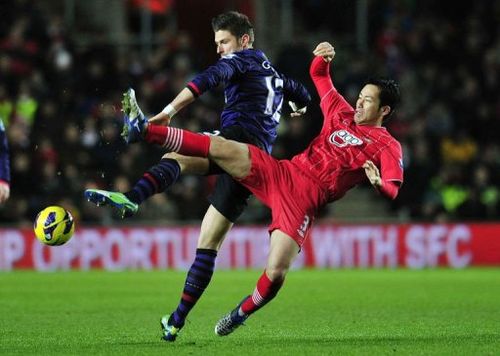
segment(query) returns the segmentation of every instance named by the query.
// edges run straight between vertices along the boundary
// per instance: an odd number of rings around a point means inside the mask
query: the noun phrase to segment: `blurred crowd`
[[[394,2],[382,12],[384,21],[376,35],[374,51],[383,58],[383,64],[389,75],[397,78],[402,86],[404,101],[395,121],[387,125],[403,144],[405,161],[405,186],[393,207],[400,215],[427,221],[496,220],[500,209],[499,191],[500,173],[500,74],[500,3],[496,1],[485,1],[472,4],[452,3],[454,10],[449,10],[450,2],[415,2],[414,12],[408,11],[403,2]]]
[[[164,29],[163,40],[145,60],[134,47],[121,54],[110,44],[97,42],[84,48],[76,46],[60,17],[43,10],[36,2],[20,1],[0,6],[3,20],[0,24],[0,116],[6,124],[11,152],[12,186],[11,199],[0,210],[1,223],[31,224],[36,213],[47,205],[62,205],[71,210],[77,219],[90,224],[108,224],[120,221],[109,209],[99,209],[85,201],[82,192],[87,188],[127,191],[147,168],[159,160],[163,152],[147,145],[126,146],[121,138],[121,94],[130,86],[135,88],[143,111],[151,115],[159,112],[189,80],[194,74],[204,69],[200,63],[203,56],[189,34]],[[411,219],[427,221],[480,220],[495,219],[500,208],[499,191],[500,171],[500,68],[500,6],[498,1],[475,2],[453,16],[442,6],[429,2],[375,1],[374,11],[370,12],[370,31],[367,51],[361,51],[353,46],[337,47],[338,55],[332,69],[335,84],[353,105],[364,79],[374,74],[391,76],[401,83],[403,102],[387,126],[404,146],[405,183],[396,202],[387,202],[392,216],[401,220]],[[141,206],[138,216],[127,221],[186,222],[201,219],[207,207],[206,197],[213,186],[213,177],[186,176],[166,194],[158,194]],[[320,116],[316,98],[306,120],[282,118],[279,139],[273,153],[279,157],[289,157],[303,149],[320,128]],[[173,125],[196,131],[206,131],[218,128],[223,99],[222,92],[205,94],[175,117]],[[301,80],[314,93],[307,71],[311,48],[316,44],[296,41],[279,49],[277,58],[270,58],[279,70]],[[267,220],[269,212],[253,199],[249,210],[242,218],[244,222],[261,222]],[[305,14],[326,1],[316,1],[307,10],[296,5],[295,10]],[[336,41],[335,32],[330,37],[314,39]]]

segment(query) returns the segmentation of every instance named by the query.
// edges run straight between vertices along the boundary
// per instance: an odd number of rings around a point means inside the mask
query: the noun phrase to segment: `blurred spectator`
[[[496,219],[498,215],[499,204],[500,200],[498,187],[492,184],[489,169],[483,165],[478,165],[474,171],[472,177],[469,187],[467,199],[457,208],[457,217],[461,219],[474,220]]]
[[[476,156],[477,152],[477,144],[472,138],[468,136],[464,130],[459,130],[455,135],[451,136],[447,136],[442,139],[441,144],[441,148],[442,160],[444,164],[452,164],[456,163],[466,165],[474,160]]]

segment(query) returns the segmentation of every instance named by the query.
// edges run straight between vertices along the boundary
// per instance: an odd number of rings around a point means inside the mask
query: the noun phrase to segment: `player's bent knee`
[[[227,158],[229,151],[228,153],[228,148],[231,148],[232,142],[237,143],[234,141],[228,140],[222,137],[218,136],[211,136],[210,146],[209,151],[209,156],[214,159]]]
[[[169,152],[165,154],[162,157],[162,159],[172,159],[177,160],[181,155],[175,152]]]
[[[267,267],[266,269],[266,273],[269,279],[274,282],[283,281],[288,271],[288,268],[278,267]]]
[[[174,152],[170,152],[164,155],[163,155],[162,159],[171,159],[176,161],[179,165],[182,174],[207,174],[209,167],[209,163],[206,158],[194,157],[185,156]]]

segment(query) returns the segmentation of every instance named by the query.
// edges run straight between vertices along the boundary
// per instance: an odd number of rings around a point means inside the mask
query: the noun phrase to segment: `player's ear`
[[[245,49],[249,47],[250,42],[250,38],[249,34],[243,34],[240,38],[239,40],[240,44],[241,47]]]
[[[391,107],[389,105],[385,105],[381,107],[380,110],[383,117],[387,117],[391,111]]]

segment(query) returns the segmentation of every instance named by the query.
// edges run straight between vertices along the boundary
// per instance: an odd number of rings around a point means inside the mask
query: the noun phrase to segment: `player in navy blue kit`
[[[276,130],[279,123],[285,94],[292,103],[293,116],[299,116],[305,112],[305,108],[310,100],[310,95],[303,85],[286,77],[275,70],[263,52],[252,48],[254,37],[253,28],[247,16],[236,12],[229,12],[217,16],[212,21],[217,52],[221,57],[217,63],[198,75],[157,115],[151,118],[148,122],[156,124],[168,125],[175,114],[205,92],[223,84],[225,89],[225,105],[221,117],[221,137],[255,145],[270,153],[277,135]],[[178,180],[179,174],[218,174],[215,190],[209,198],[211,204],[203,219],[194,263],[189,270],[180,302],[177,308],[173,313],[162,318],[163,339],[174,342],[188,315],[210,282],[213,272],[217,253],[227,233],[247,205],[247,199],[252,194],[214,164],[203,158],[183,156],[175,153],[167,153],[158,164],[148,170],[136,184],[133,189],[125,194],[91,189],[85,192],[86,198],[98,205],[108,204],[120,210],[123,216],[133,215],[137,210],[139,204],[152,195],[164,191]],[[131,88],[125,95],[123,103],[125,112],[140,112],[134,92]],[[162,134],[156,131],[167,127],[159,125],[150,125],[151,129],[147,133],[146,141],[163,144],[157,140]],[[127,141],[131,138],[126,132],[124,136]]]
[[[8,199],[10,195],[10,164],[9,151],[5,129],[3,122],[0,117],[0,203],[4,203]]]

